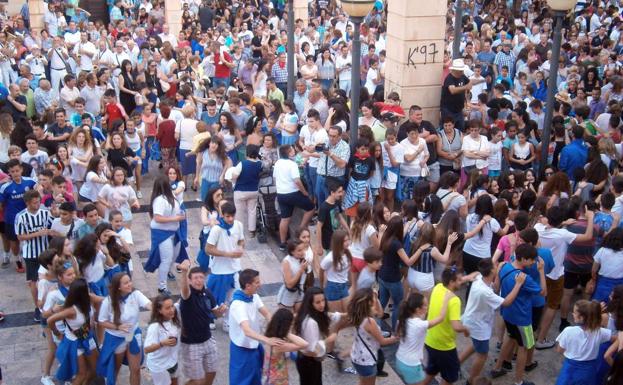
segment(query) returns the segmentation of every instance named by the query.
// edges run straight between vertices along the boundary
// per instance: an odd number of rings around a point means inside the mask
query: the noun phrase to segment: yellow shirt
[[[461,317],[461,302],[460,297],[456,296],[449,300],[448,307],[444,320],[439,324],[429,329],[426,335],[425,341],[426,345],[434,349],[442,351],[448,351],[456,348],[456,334],[451,324],[451,320],[460,321]],[[445,295],[448,290],[440,283],[435,286],[431,294],[428,315],[429,321],[435,318],[440,314]]]

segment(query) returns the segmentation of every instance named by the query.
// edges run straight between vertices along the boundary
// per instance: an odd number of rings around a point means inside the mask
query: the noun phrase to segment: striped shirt
[[[34,214],[25,209],[18,213],[15,220],[15,233],[18,235],[26,235],[34,233],[43,229],[49,229],[51,226],[53,218],[49,211],[45,208],[41,208],[34,213]],[[25,259],[36,259],[48,246],[48,235],[44,236],[39,236],[21,242],[22,257]]]
[[[433,246],[431,246],[424,250],[420,256],[418,263],[412,266],[413,269],[421,273],[432,273],[435,265],[435,262],[431,254]]]

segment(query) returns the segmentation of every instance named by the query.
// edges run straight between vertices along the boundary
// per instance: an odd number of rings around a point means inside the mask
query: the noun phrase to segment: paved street
[[[18,274],[13,268],[0,270],[0,307],[6,314],[6,320],[0,324],[0,361],[6,385],[38,385],[46,347],[45,341],[41,334],[41,328],[32,321],[33,306],[26,287],[24,275]],[[276,307],[276,294],[281,283],[280,260],[284,257],[272,240],[267,244],[260,244],[254,239],[248,239],[246,254],[242,260],[243,268],[252,268],[260,271],[263,286],[261,292],[264,301],[273,311]],[[135,287],[151,298],[157,294],[156,275],[143,273],[142,266],[150,246],[149,235],[149,216],[146,211],[149,200],[153,178],[148,178],[144,183],[142,205],[142,212],[135,214],[132,226],[136,252],[134,258],[135,273],[133,277]],[[552,350],[536,353],[535,357],[539,362],[539,367],[527,377],[537,384],[554,384],[561,362],[561,356]],[[197,194],[189,190],[186,196],[186,203],[190,202],[188,211],[189,217],[189,232],[190,254],[194,257],[198,249],[197,229],[199,229],[199,204],[196,200]],[[228,338],[217,323],[218,327],[215,333],[219,349],[220,370],[217,374],[216,385],[228,385]],[[323,365],[324,385],[349,385],[358,383],[355,375],[338,373],[334,361],[326,359]],[[385,367],[390,377],[377,379],[378,385],[399,384],[403,383],[393,370],[393,347],[389,347],[386,353],[389,364]],[[350,348],[352,337],[352,328],[341,333],[339,344],[345,352]],[[290,362],[290,376],[292,384],[299,384],[298,374],[292,362]],[[509,375],[495,381],[496,385],[513,384]],[[128,383],[128,375],[124,368],[119,383],[123,385]],[[145,329],[148,319],[148,312],[143,312],[141,327]],[[180,293],[177,285],[175,281],[169,286],[174,294]],[[147,370],[143,370],[145,384],[151,384]],[[467,341],[461,335],[458,347],[464,346]],[[465,374],[469,367],[469,361],[463,368]],[[497,355],[493,347],[492,356]],[[488,368],[494,360],[490,358]]]

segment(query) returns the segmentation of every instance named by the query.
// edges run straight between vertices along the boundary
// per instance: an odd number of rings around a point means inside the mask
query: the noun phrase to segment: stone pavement
[[[24,275],[16,273],[14,268],[0,270],[0,308],[6,315],[6,320],[0,324],[0,364],[4,378],[3,385],[35,385],[40,384],[41,371],[46,350],[46,343],[41,334],[41,328],[32,321],[33,306],[25,282]],[[243,268],[251,268],[259,270],[263,285],[260,293],[264,301],[271,310],[276,310],[276,295],[281,283],[280,262],[284,255],[278,249],[274,241],[270,239],[268,244],[261,244],[255,239],[247,239],[246,255],[242,260]],[[133,277],[135,287],[151,298],[157,294],[156,275],[145,273],[141,268],[150,247],[149,232],[149,217],[147,210],[151,194],[152,176],[148,176],[143,183],[143,195],[141,212],[134,214],[134,219],[131,226],[135,244],[135,252],[133,258],[135,269]],[[534,358],[539,361],[539,367],[527,378],[538,385],[553,384],[561,364],[561,356],[552,350],[537,351]],[[197,194],[189,189],[185,197],[188,208],[190,255],[195,257],[198,247],[198,230],[200,226],[200,203],[196,200]],[[215,385],[228,385],[228,355],[229,343],[227,335],[222,331],[218,321],[215,335],[219,351],[219,371],[216,377]],[[353,385],[357,383],[357,376],[337,372],[334,361],[326,359],[323,365],[324,385]],[[386,348],[387,365],[385,370],[389,373],[389,377],[376,379],[378,385],[403,384],[393,369],[395,346]],[[339,344],[344,351],[348,351],[353,337],[353,329],[348,329],[340,333]],[[294,364],[289,362],[290,384],[299,384],[299,379]],[[508,375],[493,382],[497,385],[512,385],[512,377]],[[123,368],[119,378],[119,385],[128,384],[127,368]],[[145,330],[150,314],[144,312],[141,318],[141,327]],[[143,384],[152,384],[146,368],[143,372]],[[180,293],[176,282],[170,282],[170,290],[175,294]],[[459,350],[469,342],[461,335],[459,339]],[[488,370],[497,354],[493,348],[487,368]],[[469,362],[463,368],[463,373],[467,373]]]

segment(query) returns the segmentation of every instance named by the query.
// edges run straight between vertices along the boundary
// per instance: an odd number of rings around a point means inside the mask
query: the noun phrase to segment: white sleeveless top
[[[513,144],[514,155],[516,158],[524,160],[530,157],[530,146],[528,142],[522,147],[519,143],[520,142],[517,142]]]
[[[135,132],[133,136],[129,136],[126,131],[124,135],[126,140],[127,146],[135,152],[136,156],[140,156],[140,154],[138,153],[142,146],[141,147],[141,142],[140,137],[136,131]]]

